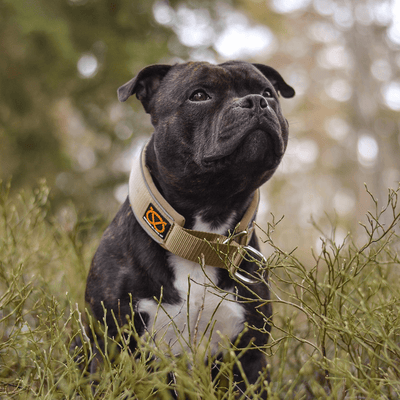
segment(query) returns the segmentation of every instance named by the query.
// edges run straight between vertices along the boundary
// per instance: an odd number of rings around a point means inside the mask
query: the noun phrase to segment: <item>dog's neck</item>
[[[210,205],[201,201],[191,204],[187,200],[180,203],[186,205],[192,206],[183,216],[177,209],[176,203],[172,204],[171,197],[167,200],[157,187],[146,163],[147,147],[146,145],[139,156],[134,162],[129,181],[129,199],[132,210],[137,221],[148,235],[165,249],[178,256],[190,261],[198,262],[200,256],[204,257],[208,265],[220,268],[227,268],[224,260],[220,255],[220,251],[230,259],[230,266],[238,267],[243,259],[245,253],[238,251],[240,247],[247,245],[253,236],[254,226],[254,219],[257,211],[259,199],[259,190],[254,193],[251,203],[238,221],[235,217],[242,214],[241,210],[225,208],[222,216],[217,214],[214,220],[210,220],[210,212],[203,204]],[[206,232],[191,229],[198,226],[206,227]],[[190,221],[185,222],[185,214]],[[229,236],[235,236],[234,242]],[[219,250],[215,251],[214,244]],[[223,230],[224,234],[218,233]],[[158,187],[162,188],[160,182]]]
[[[150,173],[154,183],[161,194],[174,209],[185,218],[185,228],[225,234],[228,229],[232,230],[242,218],[252,201],[255,192],[250,193],[243,192],[236,195],[227,197],[204,188],[205,193],[187,193],[181,190],[166,180],[164,175],[158,167],[152,146],[148,147],[146,159],[146,165]],[[224,227],[224,232],[219,231]]]

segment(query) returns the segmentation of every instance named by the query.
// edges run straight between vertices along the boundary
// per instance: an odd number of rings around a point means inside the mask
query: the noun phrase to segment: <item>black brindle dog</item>
[[[245,322],[258,328],[265,327],[272,308],[267,304],[256,310],[255,303],[235,301],[242,296],[248,298],[255,296],[243,285],[238,285],[232,277],[232,272],[205,257],[203,265],[196,260],[201,259],[202,250],[190,257],[169,248],[165,242],[178,223],[170,213],[176,212],[182,219],[185,229],[225,236],[234,231],[252,204],[260,186],[272,177],[283,156],[288,142],[288,123],[282,114],[277,94],[287,98],[293,97],[295,93],[276,70],[266,65],[232,61],[218,65],[196,62],[173,65],[154,65],[146,67],[134,78],[119,89],[119,100],[124,101],[135,94],[151,117],[154,131],[143,155],[143,165],[138,164],[132,172],[129,196],[104,234],[93,260],[87,281],[86,298],[95,317],[102,321],[105,308],[121,316],[131,315],[130,298],[135,311],[134,321],[137,332],[141,335],[146,331],[152,332],[158,345],[166,345],[177,354],[194,344],[201,346],[208,340],[213,353],[218,354],[223,336],[233,342],[243,330]],[[265,364],[265,356],[255,348],[248,351],[239,359],[249,384],[255,383]],[[267,344],[269,335],[250,329],[241,335],[239,347],[247,347],[252,340],[255,347]],[[251,291],[264,299],[269,299],[268,287],[263,283],[251,284]],[[142,190],[150,192],[150,200],[135,211],[136,195],[140,198]],[[117,336],[117,329],[109,311],[107,317],[110,336]],[[245,259],[240,264],[241,271],[254,271],[254,264]],[[237,385],[242,390],[246,389],[241,373],[236,369]],[[161,197],[174,209],[170,212],[156,199]],[[256,236],[252,235],[248,244],[254,249],[258,248]],[[222,301],[218,288],[228,292]],[[150,173],[146,181],[140,168]],[[249,221],[250,225],[256,214],[252,211]],[[185,340],[175,340],[178,332]],[[155,299],[162,298],[162,308]]]

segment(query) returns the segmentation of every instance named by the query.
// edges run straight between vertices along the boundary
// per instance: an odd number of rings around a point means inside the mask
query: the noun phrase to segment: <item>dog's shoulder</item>
[[[113,219],[109,225],[104,232],[101,240],[101,244],[111,244],[116,241],[123,243],[128,240],[127,233],[133,230],[137,222],[135,218],[129,202],[128,196],[121,206]]]

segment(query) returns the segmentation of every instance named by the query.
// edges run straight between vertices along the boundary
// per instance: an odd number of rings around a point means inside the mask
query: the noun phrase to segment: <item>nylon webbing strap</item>
[[[212,233],[190,230],[183,227],[185,222],[185,218],[174,210],[157,189],[145,164],[146,145],[132,167],[129,182],[129,198],[132,209],[137,220],[149,236],[167,250],[185,259],[198,263],[202,254],[206,264],[214,267],[225,268],[227,264],[234,268],[239,267],[244,255],[240,250],[241,246],[247,244],[250,240],[253,230],[252,224],[257,210],[259,199],[259,191],[257,190],[249,207],[239,224],[235,233],[248,230],[249,234],[241,236],[237,241],[231,241],[226,244],[222,243],[227,240],[226,236]]]

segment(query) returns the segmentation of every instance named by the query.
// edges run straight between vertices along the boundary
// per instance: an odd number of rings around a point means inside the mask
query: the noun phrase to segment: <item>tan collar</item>
[[[222,268],[229,268],[233,273],[239,267],[246,252],[238,251],[250,241],[253,231],[253,222],[257,211],[259,200],[259,189],[255,192],[252,202],[234,232],[235,240],[219,234],[191,230],[184,228],[185,221],[184,217],[175,211],[156,188],[149,171],[145,164],[146,146],[142,149],[141,156],[136,159],[132,168],[129,181],[129,198],[131,207],[138,222],[150,237],[168,251],[183,258],[197,263],[203,261],[207,265]]]

